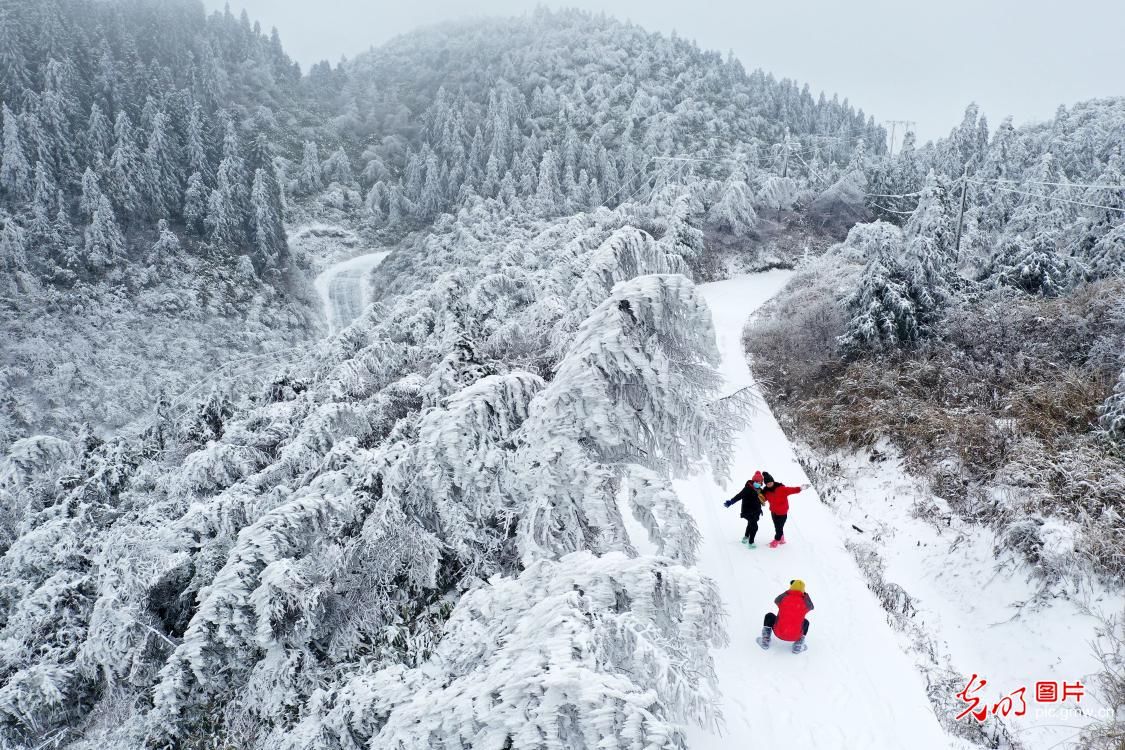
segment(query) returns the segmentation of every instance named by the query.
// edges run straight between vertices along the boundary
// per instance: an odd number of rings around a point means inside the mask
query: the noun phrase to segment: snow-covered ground
[[[875,749],[966,747],[943,731],[926,694],[924,680],[906,652],[905,639],[888,625],[884,611],[845,546],[839,520],[811,489],[792,498],[785,546],[771,550],[765,545],[773,536],[768,514],[763,518],[755,551],[740,544],[744,524],[736,506],[724,509],[722,502],[732,496],[757,469],[768,470],[780,481],[792,485],[808,482],[788,441],[768,408],[763,403],[736,440],[731,482],[720,488],[706,475],[675,483],[678,492],[695,517],[704,539],[698,566],[719,584],[727,612],[731,645],[715,654],[726,726],[716,733],[694,730],[690,745],[697,750],[762,747]],[[791,274],[775,270],[701,286],[702,292],[711,308],[729,392],[753,383],[740,340],[747,317],[783,287]],[[794,656],[787,643],[775,640],[770,651],[764,652],[755,643],[765,613],[774,610],[773,600],[795,578],[805,579],[816,608],[810,615],[809,651]]]
[[[978,694],[991,703],[1019,688],[1026,687],[1028,711],[1023,717],[1009,716],[1004,723],[1012,737],[1029,750],[1075,747],[1080,730],[1094,718],[1105,717],[1105,706],[1099,698],[1095,675],[1101,670],[1091,643],[1101,619],[1125,611],[1123,597],[1089,581],[1073,582],[1042,597],[1039,584],[1023,564],[1007,552],[998,560],[993,552],[998,543],[992,530],[960,521],[918,481],[910,476],[890,446],[881,446],[881,461],[873,462],[861,454],[831,456],[834,508],[844,534],[856,541],[874,543],[885,564],[883,577],[900,585],[910,595],[914,611],[911,620],[931,638],[936,658],[967,678],[975,672],[989,682]],[[1080,702],[1041,704],[1032,701],[1037,681],[1083,683],[1085,695]],[[920,517],[913,510],[919,502],[930,508],[931,522]]]
[[[314,285],[321,299],[330,334],[334,333],[346,326],[362,312],[370,302],[370,289],[366,277],[390,254],[387,250],[362,255],[334,264],[317,276]]]

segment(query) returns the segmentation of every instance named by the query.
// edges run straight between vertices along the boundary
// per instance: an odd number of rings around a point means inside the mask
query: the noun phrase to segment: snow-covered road
[[[370,291],[366,280],[371,271],[389,255],[389,250],[362,255],[330,266],[316,278],[314,285],[320,296],[328,325],[329,333],[335,333],[351,323],[366,307],[370,301]]]
[[[926,695],[924,682],[886,621],[884,613],[843,544],[837,520],[811,489],[792,498],[785,546],[769,550],[772,528],[768,514],[761,521],[757,549],[751,551],[740,544],[744,524],[736,507],[721,506],[758,469],[769,471],[780,481],[794,486],[808,481],[776,419],[763,403],[736,440],[731,484],[720,488],[707,476],[676,482],[677,491],[696,519],[704,538],[698,567],[719,584],[727,611],[731,645],[715,654],[726,728],[719,735],[695,729],[690,739],[693,750],[767,747],[886,750],[964,747],[941,729]],[[700,286],[711,308],[728,392],[753,383],[740,340],[748,315],[782,289],[790,273],[773,271]],[[773,600],[795,577],[804,579],[816,608],[810,615],[809,651],[794,656],[787,643],[776,640],[768,653],[756,646],[764,614],[774,609]]]

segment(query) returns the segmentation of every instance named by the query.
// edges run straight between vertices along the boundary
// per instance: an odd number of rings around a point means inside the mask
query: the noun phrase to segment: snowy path
[[[676,490],[693,513],[704,538],[698,566],[719,584],[727,611],[731,646],[715,654],[726,726],[719,736],[697,729],[690,734],[692,750],[766,747],[811,748],[918,749],[963,747],[941,729],[926,695],[924,681],[901,648],[878,603],[842,542],[838,521],[811,489],[792,498],[786,546],[769,550],[772,528],[768,514],[761,521],[757,550],[748,550],[739,543],[744,525],[736,506],[726,509],[721,505],[758,469],[770,471],[779,481],[792,485],[808,482],[778,423],[763,403],[736,440],[731,483],[718,488],[708,476],[677,482]],[[778,292],[789,278],[788,272],[773,271],[700,286],[713,315],[728,393],[752,382],[742,349],[741,332],[750,313]],[[753,640],[761,631],[762,618],[792,578],[804,578],[817,609],[810,614],[809,651],[794,656],[786,643],[775,640],[769,652],[762,651]]]
[[[314,285],[320,295],[330,333],[335,333],[351,323],[366,307],[370,300],[370,296],[366,281],[367,275],[389,255],[389,250],[362,255],[330,266],[316,278]]]

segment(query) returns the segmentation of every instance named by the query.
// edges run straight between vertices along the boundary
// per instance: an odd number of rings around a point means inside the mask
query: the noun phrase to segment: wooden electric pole
[[[915,123],[914,121],[894,120],[889,121],[884,121],[884,124],[889,124],[892,126],[891,130],[889,151],[888,152],[888,158],[892,157],[895,141],[895,135],[897,126],[901,124],[904,128],[904,133],[909,132],[911,128]]]
[[[962,185],[960,208],[956,233],[955,252],[955,258],[959,258],[964,214],[966,206],[968,181],[967,176],[967,164],[964,169],[961,181]]]
[[[787,171],[790,153],[790,136],[788,127],[786,127],[785,132],[785,140],[784,138],[785,152],[782,176],[783,178],[787,176]]]

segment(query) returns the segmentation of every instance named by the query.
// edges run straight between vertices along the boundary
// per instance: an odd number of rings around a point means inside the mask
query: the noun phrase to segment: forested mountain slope
[[[829,182],[856,171],[852,153],[881,152],[885,134],[863,112],[759,72],[747,74],[737,61],[609,19],[568,11],[419,31],[335,68],[323,63],[302,78],[274,35],[267,38],[247,19],[220,12],[207,18],[197,2],[49,0],[40,4],[13,4],[0,19],[6,113],[0,199],[6,218],[0,248],[6,324],[13,332],[0,363],[6,395],[0,417],[0,437],[5,443],[41,428],[66,431],[85,421],[95,433],[123,424],[233,356],[285,349],[316,330],[305,281],[311,261],[286,243],[284,223],[326,222],[365,226],[372,241],[391,245],[478,197],[499,198],[507,208],[554,216],[646,198],[662,185],[704,184],[689,210],[705,214],[705,227],[745,243],[756,234],[760,209],[775,217]]]
[[[1076,539],[1094,571],[1119,582],[1112,483],[1119,480],[1112,381],[1121,368],[1118,193],[1074,193],[1119,183],[1120,101],[1086,103],[1052,124],[990,132],[973,111],[947,141],[887,157],[884,132],[861,112],[677,39],[586,13],[538,11],[522,18],[431,27],[302,77],[273,38],[226,12],[207,17],[195,2],[49,0],[0,13],[0,72],[5,83],[4,152],[0,157],[4,313],[18,335],[6,351],[0,494],[0,739],[14,746],[194,748],[594,747],[609,737],[655,748],[684,748],[688,724],[713,725],[717,695],[710,649],[727,641],[716,585],[693,568],[701,534],[669,482],[706,467],[722,477],[747,394],[722,397],[710,314],[692,281],[721,275],[732,256],[749,267],[808,257],[797,288],[761,336],[760,360],[800,428],[837,445],[895,437],[917,451],[958,459],[946,480],[1032,489],[1074,488]],[[340,225],[390,253],[373,274],[372,307],[337,335],[317,340],[308,283],[314,262],[289,244],[285,223],[329,239]],[[298,342],[286,360],[262,364],[256,385],[230,383],[173,411],[153,392],[175,393],[222,353],[270,350]],[[966,515],[1000,507],[1005,534],[1037,564],[1049,558],[1020,507],[989,504],[962,485]],[[923,399],[939,398],[949,414],[895,401],[883,380],[902,369]],[[80,336],[111,362],[71,372],[60,366]],[[88,404],[133,385],[127,398],[161,405],[100,414]],[[1058,455],[1101,473],[1096,482],[1042,473]],[[956,187],[966,169],[971,193],[960,253],[956,252]],[[637,554],[623,515],[629,512],[650,537],[654,554]],[[858,226],[821,261],[811,257],[858,220],[891,219]],[[112,438],[99,431],[145,411],[145,419]],[[1066,373],[1064,407],[1048,391],[1060,367]],[[957,444],[966,423],[987,440]],[[1000,331],[1000,342],[977,342],[979,330]]]
[[[206,17],[199,2],[45,0],[0,6],[0,90],[2,94],[3,144],[0,160],[0,314],[6,333],[0,357],[0,446],[32,430],[71,430],[76,423],[89,422],[93,431],[119,426],[156,402],[160,391],[174,396],[205,371],[240,353],[276,348],[305,337],[313,324],[303,304],[304,272],[287,246],[277,160],[297,137],[306,114],[300,70],[287,58],[277,39],[226,13]]]
[[[785,135],[821,145],[816,167],[848,163],[855,147],[881,153],[886,135],[871,119],[848,105],[757,71],[748,75],[737,60],[701,50],[693,43],[577,11],[554,13],[542,10],[524,18],[440,26],[404,36],[335,70],[312,70],[323,107],[340,112],[333,124],[341,137],[366,146],[358,156],[359,175],[374,224],[385,230],[419,225],[462,203],[466,197],[535,199],[546,213],[568,213],[600,205],[615,206],[647,187],[668,164],[652,160],[662,157],[699,157],[704,160],[668,167],[661,179],[684,179],[690,173],[767,188],[765,170],[780,180]],[[791,206],[797,183],[772,186],[785,209]],[[789,178],[799,172],[795,158]]]
[[[812,266],[789,308],[802,310],[795,320],[783,309],[755,347],[760,363],[796,401],[794,414],[816,440],[860,444],[890,435],[933,469],[941,460],[938,488],[970,514],[995,520],[1049,577],[1061,574],[1054,566],[1075,564],[1065,553],[1047,560],[1036,531],[1044,516],[1062,515],[1079,526],[1072,545],[1101,573],[1120,583],[1125,572],[1118,553],[1125,535],[1120,519],[1125,476],[1121,455],[1121,388],[1116,389],[1125,348],[1125,184],[1121,148],[1125,133],[1125,99],[1109,99],[1063,108],[1052,122],[1017,129],[1007,120],[992,134],[974,105],[949,138],[915,152],[910,142],[893,158],[870,166],[869,205],[888,220],[855,226],[845,242]],[[966,208],[957,245],[962,191]]]
[[[981,526],[992,539],[997,569],[1013,569],[1037,582],[1033,600],[1007,603],[1011,610],[1047,612],[1059,598],[1085,610],[1084,592],[1104,590],[1108,622],[1083,636],[1104,652],[1103,691],[1121,714],[1125,687],[1119,667],[1125,636],[1118,617],[1125,572],[1125,370],[1125,189],[1121,145],[1125,140],[1125,99],[1088,101],[1060,111],[1051,122],[1016,128],[1007,120],[992,132],[973,105],[949,138],[915,151],[910,140],[896,156],[873,163],[867,169],[869,209],[884,220],[853,226],[846,240],[800,271],[789,290],[746,334],[759,376],[771,380],[770,402],[785,418],[790,434],[814,446],[827,466],[839,465],[839,451],[868,450],[877,458],[899,451],[913,472],[925,479],[933,498],[918,501],[911,512],[947,533],[953,521]],[[1121,722],[1112,718],[1083,734],[1083,747],[1120,747]],[[825,484],[845,482],[826,469]]]
[[[440,744],[539,747],[556,736],[572,747],[619,734],[656,747],[683,748],[686,725],[716,721],[710,646],[726,640],[715,586],[692,568],[699,534],[668,482],[706,464],[721,474],[744,396],[720,398],[711,320],[689,277],[707,264],[708,236],[727,238],[753,254],[763,210],[774,224],[801,221],[795,207],[816,196],[810,166],[798,166],[796,137],[826,138],[820,170],[850,184],[861,177],[866,140],[883,136],[863,115],[693,47],[603,18],[569,12],[420,32],[340,67],[318,66],[299,82],[277,46],[227,14],[206,19],[188,3],[122,3],[52,5],[108,39],[111,84],[102,85],[81,57],[71,139],[47,139],[44,152],[22,147],[32,188],[4,187],[10,237],[41,231],[40,204],[72,221],[57,242],[8,256],[15,318],[23,326],[42,299],[146,302],[146,267],[162,258],[178,281],[252,324],[300,314],[302,267],[280,230],[280,206],[297,220],[357,223],[394,251],[379,269],[376,304],[343,332],[263,371],[265,385],[201,395],[184,413],[161,408],[134,429],[104,440],[88,428],[22,437],[20,421],[0,469],[4,553],[0,561],[0,737],[15,746],[328,748]],[[29,76],[8,127],[22,145],[54,85]],[[139,61],[153,69],[159,92],[109,96]],[[650,533],[657,555],[637,555],[623,525],[627,511]],[[121,28],[180,39],[164,47],[141,45]],[[53,190],[34,188],[69,152],[75,167],[50,172]],[[99,111],[122,126],[101,144]],[[29,35],[39,16],[24,8],[16,28]],[[100,264],[107,237],[116,255]],[[325,121],[306,128],[308,111]]]

